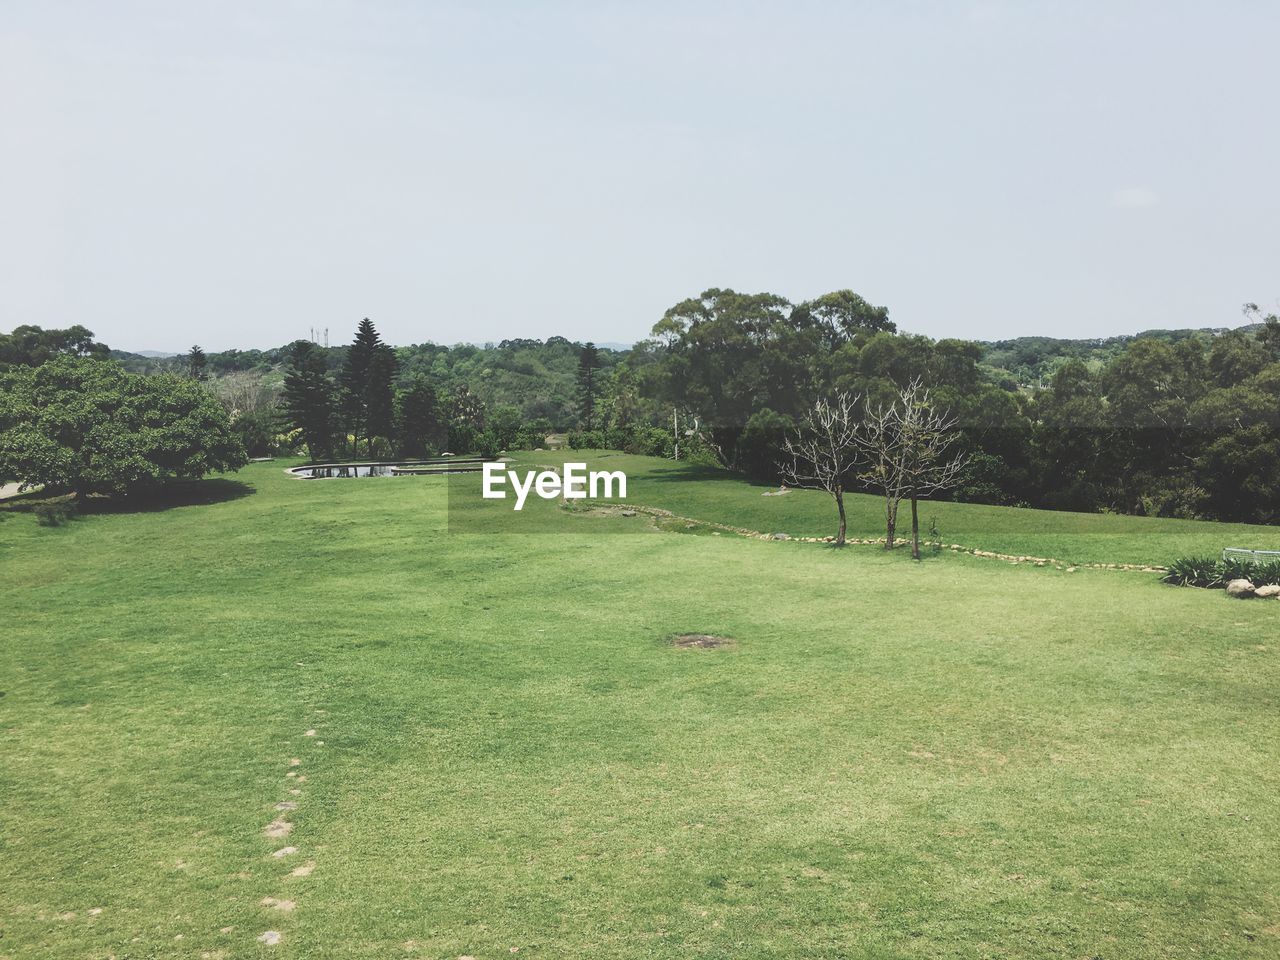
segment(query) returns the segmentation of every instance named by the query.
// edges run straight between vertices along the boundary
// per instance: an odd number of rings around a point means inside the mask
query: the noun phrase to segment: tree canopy
[[[141,376],[126,373],[114,361],[62,355],[37,367],[16,368],[0,375],[0,475],[28,486],[40,485],[52,492],[117,495],[134,494],[175,479],[195,479],[213,472],[237,469],[245,463],[245,453],[218,401],[200,383],[172,375]]]
[[[94,333],[79,324],[65,329],[45,329],[32,325],[20,325],[8,334],[0,334],[0,368],[11,366],[38,366],[58,356],[92,356],[104,358],[109,355],[109,348],[93,339]]]

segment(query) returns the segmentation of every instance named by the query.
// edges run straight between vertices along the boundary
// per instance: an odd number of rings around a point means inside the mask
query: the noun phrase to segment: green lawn
[[[1096,562],[1164,565],[1176,556],[1197,553],[1217,556],[1225,546],[1280,550],[1280,527],[1053,511],[943,502],[920,504],[922,530],[935,518],[943,541],[995,552],[1053,558],[1075,563]],[[624,469],[630,482],[628,499],[635,503],[663,508],[684,516],[721,522],[771,533],[784,532],[794,536],[824,536],[836,533],[836,509],[829,495],[818,491],[794,490],[782,497],[765,497],[775,486],[753,484],[716,469],[603,451],[568,451],[560,453],[532,453],[521,455],[527,462],[559,463],[577,457],[601,469]],[[885,531],[883,498],[854,493],[846,498],[850,537],[884,537]],[[909,505],[904,505],[899,518],[899,535],[909,536]]]
[[[1280,954],[1280,601],[1230,601],[1220,592],[1162,587],[1153,575],[1015,566],[951,553],[914,565],[904,553],[656,532],[646,519],[571,514],[541,503],[530,518],[566,533],[466,532],[464,501],[446,514],[446,478],[298,481],[260,463],[206,490],[221,502],[92,515],[53,529],[17,514],[0,523],[0,579],[7,632],[0,667],[0,957],[617,958],[1275,957]],[[1078,559],[1154,560],[1270,531],[946,505],[936,509],[947,540]],[[695,516],[795,534],[829,532],[828,508],[816,494],[771,498],[735,480],[697,484],[658,462],[612,458],[634,472],[629,498]],[[736,647],[678,651],[665,640],[679,630],[728,634]],[[277,816],[293,826],[282,840],[263,835]],[[870,504],[857,510],[859,532],[874,533]],[[278,947],[256,942],[269,929],[282,934]]]

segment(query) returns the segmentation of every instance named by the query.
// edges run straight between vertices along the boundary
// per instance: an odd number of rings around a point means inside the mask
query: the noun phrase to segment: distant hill
[[[527,417],[545,418],[558,427],[574,422],[574,389],[580,343],[556,336],[545,339],[520,338],[482,344],[458,343],[449,346],[429,343],[396,346],[402,383],[418,373],[428,375],[446,396],[464,384],[491,406],[513,403]],[[1188,339],[1211,340],[1232,329],[1247,332],[1257,331],[1261,323],[1235,327],[1208,327],[1192,329],[1152,329],[1133,334],[1081,339],[1029,336],[1000,340],[975,341],[982,351],[982,363],[994,381],[1006,385],[1006,389],[1031,388],[1046,381],[1059,366],[1074,358],[1100,369],[1136,338],[1153,338],[1175,343]],[[279,381],[288,358],[287,345],[267,350],[231,350],[208,353],[208,370],[213,377],[252,372]],[[141,373],[181,370],[185,355],[152,350],[130,352],[113,350],[111,354],[129,370]],[[632,349],[632,344],[606,341],[598,343],[604,375]],[[331,368],[337,371],[346,355],[346,344],[323,348]]]
[[[1006,371],[1023,384],[1043,381],[1060,365],[1071,358],[1101,365],[1123,350],[1131,342],[1138,339],[1157,339],[1174,343],[1189,339],[1210,340],[1231,330],[1255,333],[1263,324],[1254,323],[1235,327],[1210,327],[1190,329],[1152,329],[1133,334],[1101,338],[1075,339],[1029,336],[996,341],[976,341],[983,350],[983,363],[997,370]]]

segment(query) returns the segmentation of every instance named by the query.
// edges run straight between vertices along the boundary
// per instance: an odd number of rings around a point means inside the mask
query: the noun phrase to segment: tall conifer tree
[[[334,385],[330,379],[324,357],[314,344],[307,341],[298,341],[293,346],[291,364],[285,378],[282,400],[284,419],[289,428],[300,430],[312,461],[327,458],[332,454],[334,427]]]
[[[360,439],[365,438],[371,453],[373,436],[391,436],[394,411],[392,383],[396,370],[396,359],[391,348],[383,344],[371,320],[365,318],[359,323],[354,341],[348,350],[341,377],[342,393],[341,404],[343,419],[352,438],[352,453],[358,453]]]

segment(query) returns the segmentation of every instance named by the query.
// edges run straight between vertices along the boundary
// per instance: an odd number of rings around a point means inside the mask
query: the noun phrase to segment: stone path
[[[968,547],[958,544],[940,545],[942,549],[983,558],[999,559],[1011,563],[1028,563],[1037,566],[1051,566],[1069,573],[1081,568],[1122,570],[1155,573],[1167,572],[1164,566],[1140,564],[1097,563],[1072,563],[1052,558],[1007,554]],[[835,537],[793,537],[780,533],[768,533],[721,523],[679,516],[665,509],[629,504],[615,504],[614,508],[624,508],[624,516],[636,511],[652,517],[683,522],[690,528],[700,526],[749,538],[783,542],[788,541],[804,543],[832,543]],[[862,538],[846,537],[846,543],[853,545],[885,545],[886,538]],[[896,542],[905,545],[911,541],[898,538]]]
[[[268,839],[281,839],[292,832],[294,824],[288,817],[300,808],[301,800],[279,800],[271,806],[277,816],[263,828]],[[298,787],[308,778],[298,770],[303,766],[303,759],[293,756],[287,762],[284,778],[288,794],[292,797],[301,797],[304,791]],[[259,903],[266,910],[282,913],[291,913],[298,907],[298,901],[293,897],[280,897],[266,896]],[[268,929],[256,937],[257,942],[271,947],[283,943],[284,935],[280,930]],[[314,871],[316,864],[311,860],[293,868],[280,879],[305,878]],[[273,859],[284,860],[300,852],[297,846],[283,846],[271,853]],[[316,747],[323,746],[323,741],[316,740],[317,730],[311,727],[300,735]]]

